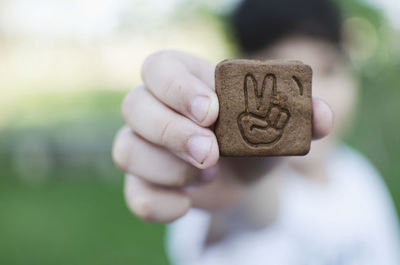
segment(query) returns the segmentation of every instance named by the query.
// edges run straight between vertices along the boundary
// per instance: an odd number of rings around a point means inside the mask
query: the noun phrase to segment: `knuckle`
[[[188,164],[184,164],[178,168],[176,173],[173,178],[172,177],[169,183],[172,186],[179,187],[183,187],[189,184],[193,183],[193,178],[191,177],[194,173],[192,172],[191,168]]]
[[[140,92],[144,89],[144,86],[143,85],[139,85],[141,86],[134,87],[124,98],[121,105],[121,112],[124,117],[125,118],[129,117],[134,107],[138,101],[139,96]]]
[[[129,181],[125,184],[124,191],[124,195],[126,203],[129,209],[137,216],[142,219],[146,221],[151,221],[155,219],[156,212],[154,206],[153,198],[146,193],[140,192],[141,186],[139,182],[133,181]]]
[[[142,68],[142,73],[146,72],[147,70],[148,69],[152,67],[159,57],[162,52],[163,51],[159,51],[154,53],[153,53],[146,57],[143,63]]]
[[[126,170],[127,166],[127,162],[129,159],[130,153],[131,147],[130,149],[128,143],[127,139],[127,135],[126,135],[129,129],[125,127],[123,127],[117,134],[115,138],[112,150],[112,157],[116,165],[123,170]]]
[[[271,111],[273,111],[275,113],[279,113],[280,112],[280,108],[278,106],[274,106]]]
[[[173,127],[174,121],[172,118],[171,120],[167,121],[163,126],[162,130],[161,131],[160,138],[159,142],[160,142],[162,146],[168,146],[170,139],[169,135],[170,133],[171,127]]]
[[[174,97],[179,96],[183,89],[183,82],[184,84],[182,77],[179,76],[175,73],[171,75],[171,76],[167,81],[163,90],[163,96],[167,98],[170,97]]]
[[[143,220],[148,221],[154,221],[156,213],[155,212],[153,206],[153,204],[149,198],[137,198],[132,201],[131,209],[137,216]]]
[[[156,52],[155,52],[146,57],[146,58],[143,63],[142,68],[142,74],[148,70],[148,69],[153,67],[156,63],[160,61],[165,60],[171,59],[172,56],[173,58],[173,54],[174,52],[170,50],[161,50]]]
[[[287,116],[286,112],[281,112],[279,119],[276,123],[276,127],[279,129],[283,128],[283,127],[287,121],[288,119],[288,114]]]
[[[184,175],[178,174],[172,178],[171,179],[168,184],[171,186],[176,187],[181,187],[185,186],[188,182],[186,177]]]
[[[124,98],[121,105],[121,112],[124,118],[125,118],[129,115],[131,108],[131,107],[133,104],[134,97],[132,93],[133,92],[129,92]]]

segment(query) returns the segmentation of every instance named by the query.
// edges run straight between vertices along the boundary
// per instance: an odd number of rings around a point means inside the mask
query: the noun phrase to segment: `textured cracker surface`
[[[220,106],[219,117],[216,124],[215,130],[220,150],[220,154],[226,156],[270,156],[293,155],[304,155],[309,152],[312,135],[312,110],[311,97],[312,69],[299,61],[274,60],[268,61],[234,59],[223,61],[217,65],[215,72],[215,84]]]

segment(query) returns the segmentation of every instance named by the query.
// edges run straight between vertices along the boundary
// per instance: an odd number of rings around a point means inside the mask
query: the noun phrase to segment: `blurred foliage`
[[[382,174],[392,194],[396,207],[400,211],[400,166],[397,161],[400,151],[400,122],[398,118],[400,114],[400,104],[397,103],[400,98],[400,77],[399,73],[400,67],[400,37],[399,32],[393,30],[391,26],[380,11],[368,6],[357,0],[339,0],[344,14],[345,25],[349,26],[351,31],[347,34],[352,34],[347,41],[351,42],[349,51],[359,82],[360,96],[358,110],[351,126],[351,130],[346,137],[346,141],[367,156]],[[360,54],[363,48],[369,44],[373,43],[369,51],[364,51],[365,55]],[[358,49],[358,53],[353,51]]]
[[[112,163],[110,152],[114,134],[122,124],[119,105],[127,88],[118,83],[116,87],[104,87],[88,91],[87,87],[79,87],[72,92],[65,89],[60,92],[28,93],[19,96],[12,110],[1,117],[0,144],[0,264],[150,264],[168,264],[163,245],[164,226],[143,223],[131,215],[125,206],[122,193],[122,174]],[[339,0],[344,13],[345,23],[354,30],[348,33],[349,43],[347,47],[357,75],[360,79],[359,111],[345,140],[368,156],[384,176],[398,208],[400,204],[400,166],[397,162],[400,146],[400,121],[397,117],[400,113],[400,106],[397,102],[400,97],[400,76],[398,72],[400,68],[399,33],[393,31],[380,12],[355,0]],[[209,9],[206,5],[193,5],[192,9],[182,5],[178,7],[187,12],[175,12],[171,18],[173,25],[182,23],[188,19],[192,22],[185,28],[193,34],[193,23],[203,24],[201,31],[210,26],[221,35],[225,28],[222,22],[227,18],[226,13]],[[235,49],[228,33],[222,40],[221,47],[215,47],[215,51],[227,50],[225,56]],[[129,32],[130,23],[127,19],[123,29]],[[353,48],[365,44],[366,48],[359,50]],[[181,31],[176,31],[174,35],[181,35]]]

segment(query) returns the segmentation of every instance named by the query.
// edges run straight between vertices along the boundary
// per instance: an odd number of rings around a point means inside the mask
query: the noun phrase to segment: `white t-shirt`
[[[348,147],[341,146],[328,163],[328,170],[330,184],[323,187],[291,171],[280,194],[282,202],[278,218],[265,229],[244,231],[231,235],[218,243],[205,247],[204,240],[208,229],[209,215],[202,210],[192,210],[185,216],[172,224],[168,230],[167,247],[172,263],[178,265],[293,265],[400,265],[400,248],[396,214],[389,194],[379,174],[363,156]]]

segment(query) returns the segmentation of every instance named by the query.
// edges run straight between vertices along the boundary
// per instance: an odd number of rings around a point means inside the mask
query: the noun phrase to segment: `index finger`
[[[213,69],[211,65],[193,56],[174,51],[162,51],[154,54],[148,57],[145,61],[142,68],[142,77],[147,89],[160,101],[171,108],[204,127],[210,126],[216,121],[218,114],[218,99],[214,90],[214,78]]]

